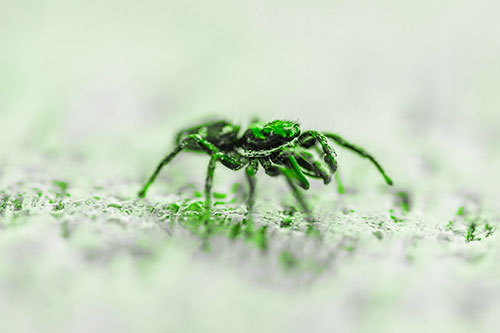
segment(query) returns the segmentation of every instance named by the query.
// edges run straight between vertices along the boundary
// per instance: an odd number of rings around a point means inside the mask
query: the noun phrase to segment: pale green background
[[[458,178],[472,179],[491,174],[475,166],[498,166],[500,120],[499,65],[500,48],[498,15],[500,6],[497,1],[316,1],[312,2],[286,1],[56,1],[2,1],[0,9],[0,99],[2,151],[10,156],[20,152],[62,154],[84,151],[113,165],[114,170],[126,164],[137,163],[149,170],[154,159],[171,147],[172,132],[209,114],[219,114],[245,125],[254,114],[265,120],[279,118],[300,120],[306,128],[336,131],[357,142],[364,144],[390,167],[390,173],[403,182],[420,157],[447,156],[442,161],[451,181]],[[131,176],[137,171],[132,168],[127,174]]]
[[[0,230],[2,249],[16,253],[26,241],[47,249],[43,256],[30,262],[31,255],[3,259],[2,299],[17,299],[17,309],[2,301],[0,309],[12,319],[12,328],[85,331],[95,327],[113,330],[172,327],[185,331],[218,330],[225,328],[271,331],[333,330],[402,331],[412,327],[437,331],[479,328],[495,330],[499,305],[492,296],[499,296],[498,235],[483,242],[440,248],[432,232],[414,256],[425,258],[415,266],[401,266],[396,253],[424,225],[431,229],[445,226],[465,197],[474,198],[490,213],[492,225],[498,222],[500,187],[500,60],[500,3],[496,1],[128,1],[1,1],[0,8],[0,185],[6,189],[18,180],[62,179],[70,182],[72,195],[91,196],[90,186],[121,182],[128,185],[116,190],[129,199],[166,150],[171,148],[174,131],[212,114],[219,114],[244,125],[255,115],[267,121],[275,118],[300,120],[304,127],[337,132],[375,153],[400,188],[410,190],[416,201],[415,226],[386,243],[371,245],[355,259],[329,272],[314,286],[282,291],[280,277],[275,285],[247,276],[245,270],[261,266],[259,261],[249,268],[233,269],[234,258],[215,263],[191,258],[194,251],[170,245],[148,279],[135,276],[135,268],[126,257],[104,272],[91,265],[74,262],[77,251],[39,225],[10,233]],[[381,187],[381,178],[367,163],[341,151],[340,170],[345,181],[363,191]],[[180,181],[188,179],[203,183],[205,159],[186,157],[171,168]],[[454,253],[456,246],[465,257],[478,253],[487,257],[486,263],[476,265],[466,262],[440,259],[443,253]],[[35,272],[33,280],[23,280],[27,272],[7,273],[24,261],[28,272]],[[59,272],[68,288],[64,297],[57,295]],[[381,196],[370,204],[355,202],[351,204],[370,207],[391,200]],[[28,285],[41,294],[18,294]],[[220,170],[219,179],[233,174]],[[160,184],[151,193],[160,193]]]

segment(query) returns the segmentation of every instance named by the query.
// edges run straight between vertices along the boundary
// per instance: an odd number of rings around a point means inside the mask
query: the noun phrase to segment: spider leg
[[[339,194],[343,194],[345,193],[345,189],[343,184],[341,180],[338,172],[334,174],[336,175],[334,176],[337,184],[337,190]]]
[[[294,171],[288,168],[280,168],[280,172],[284,175],[289,186],[295,198],[307,216],[309,222],[313,222],[312,213],[306,201],[306,200],[301,192],[294,182],[295,175]]]
[[[138,197],[140,198],[144,198],[149,187],[155,180],[161,169],[171,161],[178,153],[182,151],[183,148],[182,145],[178,145],[174,150],[161,161],[152,175],[144,186],[141,191],[138,192]]]
[[[295,151],[292,149],[285,149],[275,156],[271,156],[271,161],[277,164],[285,165],[285,166],[293,171],[293,175],[299,186],[306,190],[309,189],[310,185],[308,181],[300,167],[295,156]]]
[[[310,177],[319,178],[323,179],[324,185],[328,184],[331,180],[331,176],[329,173],[329,171],[322,162],[317,159],[315,155],[308,150],[302,147],[297,147],[293,149],[295,157],[302,168],[302,172]]]
[[[144,198],[149,187],[155,180],[162,168],[172,161],[173,158],[190,144],[196,144],[204,151],[210,155],[212,155],[218,152],[218,149],[212,144],[206,140],[199,135],[195,134],[190,135],[183,140],[181,142],[174,150],[161,161],[152,175],[141,191],[139,191],[138,195],[140,198]]]
[[[275,165],[270,161],[269,157],[262,157],[258,159],[260,163],[263,167],[266,174],[272,177],[275,177],[281,174],[280,169],[281,168]]]
[[[211,192],[216,164],[217,161],[219,157],[219,153],[216,153],[211,156],[208,166],[205,184],[205,211],[207,215],[209,211],[209,210],[211,206]]]
[[[341,146],[351,150],[363,157],[369,159],[375,166],[382,175],[388,185],[392,185],[393,181],[389,178],[381,166],[372,155],[365,151],[364,149],[346,141],[346,140],[336,134],[326,132],[324,133],[318,133],[330,139],[331,139]]]
[[[220,152],[215,152],[211,157],[209,162],[208,167],[205,185],[205,208],[207,213],[211,206],[211,191],[213,183],[214,174],[216,166],[216,162],[219,161],[224,165],[232,170],[238,170],[247,164],[246,159],[238,160],[224,153]]]
[[[337,155],[335,150],[329,143],[326,136],[319,132],[311,130],[303,133],[300,139],[302,147],[308,148],[312,146],[317,141],[320,145],[324,154],[324,160],[329,167],[332,174],[336,173],[337,167]]]
[[[294,154],[290,155],[288,159],[289,161],[289,169],[293,171],[293,175],[296,180],[298,181],[298,185],[304,189],[309,189],[310,185],[307,179],[300,168],[296,159],[294,155],[292,155]]]
[[[316,156],[306,149],[302,147],[294,148],[296,158],[303,169],[303,173],[311,177],[322,178],[325,185],[331,181],[331,176],[328,171],[326,167],[321,161],[317,160]],[[338,170],[334,175],[337,186],[337,190],[339,194],[344,194],[345,190],[343,185],[339,176]],[[322,154],[317,146],[318,153]]]
[[[281,167],[274,164],[267,158],[258,158],[265,171],[267,175],[274,177],[280,175],[284,176],[295,198],[307,216],[309,222],[312,222],[313,220],[311,211],[303,195],[299,189],[295,182],[297,178],[295,171],[289,168]]]
[[[247,210],[249,214],[253,211],[255,196],[255,182],[256,184],[255,176],[258,170],[259,164],[258,165],[258,160],[254,159],[249,161],[249,163],[246,169],[246,176],[248,181],[249,187],[249,195],[247,205]]]

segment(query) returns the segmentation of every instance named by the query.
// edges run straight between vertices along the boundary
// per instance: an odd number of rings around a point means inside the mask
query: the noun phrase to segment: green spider
[[[329,183],[337,168],[336,152],[327,139],[329,139],[371,161],[382,175],[388,185],[393,185],[392,181],[374,157],[361,148],[348,142],[336,134],[309,130],[301,133],[300,126],[297,122],[278,120],[266,123],[257,122],[253,124],[238,138],[240,127],[224,120],[215,120],[182,130],[176,136],[176,148],[162,160],[146,184],[138,194],[140,198],[144,198],[149,187],[154,181],[161,169],[182,151],[205,152],[211,157],[209,162],[205,185],[205,207],[208,212],[211,206],[211,192],[216,162],[220,163],[232,170],[239,170],[246,166],[246,176],[249,185],[248,212],[252,211],[254,205],[255,187],[256,183],[255,177],[260,164],[268,176],[284,176],[293,194],[305,213],[310,217],[312,212],[298,186],[306,190],[310,187],[307,177],[322,179],[325,185]],[[322,158],[318,158],[314,153],[313,147]]]

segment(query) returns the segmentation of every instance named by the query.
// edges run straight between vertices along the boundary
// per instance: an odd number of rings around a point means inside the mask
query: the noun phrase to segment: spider
[[[239,137],[240,127],[224,120],[213,120],[179,131],[176,137],[176,148],[163,159],[137,196],[144,198],[149,187],[155,180],[161,169],[174,159],[181,151],[200,152],[210,155],[205,185],[205,210],[209,211],[211,204],[211,192],[216,164],[218,161],[231,170],[239,170],[245,167],[246,175],[249,186],[249,192],[247,206],[248,213],[253,211],[256,182],[255,176],[261,164],[266,174],[273,177],[283,175],[294,196],[307,216],[311,217],[311,211],[303,195],[298,187],[307,190],[310,185],[307,177],[322,179],[325,185],[330,182],[337,169],[337,154],[328,140],[329,139],[371,161],[382,175],[388,185],[393,185],[392,181],[374,157],[360,147],[348,142],[336,134],[311,130],[302,132],[298,123],[290,121],[276,120],[267,123],[259,122],[254,123]]]

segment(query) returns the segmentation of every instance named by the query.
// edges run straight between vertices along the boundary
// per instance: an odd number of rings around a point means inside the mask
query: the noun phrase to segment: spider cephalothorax
[[[242,155],[249,156],[255,156],[260,154],[264,156],[273,151],[294,141],[300,134],[300,127],[298,123],[277,120],[267,123],[253,123],[250,128],[246,130],[239,142],[239,150]]]
[[[346,141],[336,134],[312,130],[301,132],[300,125],[296,122],[277,120],[266,123],[254,123],[238,138],[240,127],[224,120],[215,120],[182,130],[176,136],[176,148],[162,160],[149,180],[139,193],[139,197],[144,197],[148,188],[154,181],[161,169],[183,150],[207,153],[211,158],[209,163],[205,188],[205,206],[208,211],[211,204],[211,191],[216,163],[218,161],[232,170],[238,170],[246,166],[246,174],[249,185],[248,210],[252,210],[254,204],[255,182],[255,176],[260,164],[269,176],[284,176],[294,195],[305,212],[310,216],[310,210],[302,194],[297,186],[306,189],[310,188],[307,177],[322,179],[324,184],[328,184],[337,168],[336,152],[328,140],[329,138],[341,146],[345,147],[370,160],[380,172],[388,185],[392,185],[392,181],[386,174],[375,158],[361,148]]]

